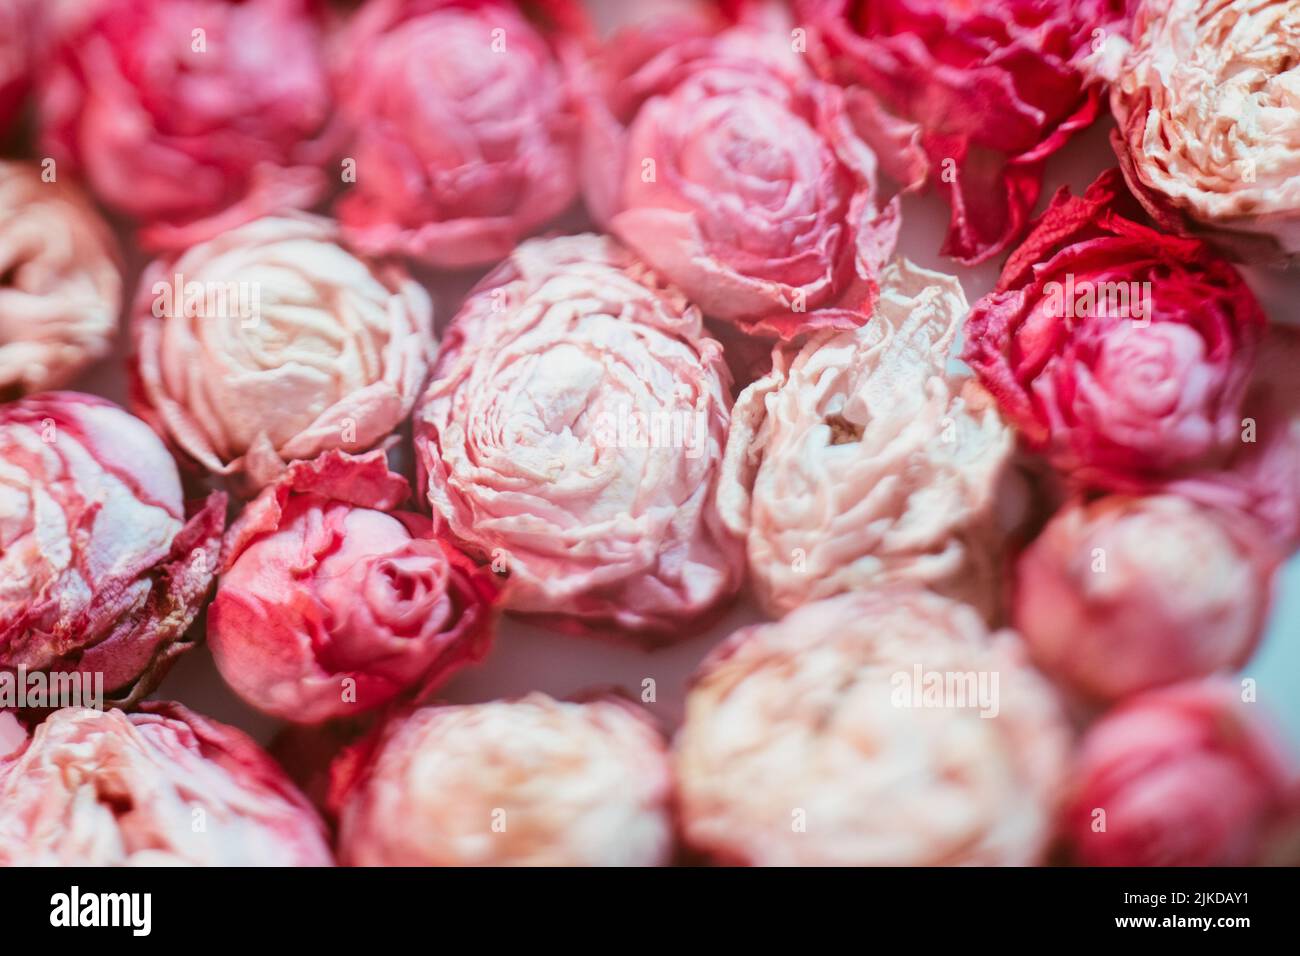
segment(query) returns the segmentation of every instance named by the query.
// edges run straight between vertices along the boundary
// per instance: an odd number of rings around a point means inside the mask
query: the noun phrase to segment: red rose
[[[103,203],[142,222],[141,243],[150,248],[182,248],[269,212],[311,206],[325,190],[326,178],[320,167],[331,151],[327,127],[332,105],[322,50],[322,6],[315,0],[264,0],[253,4],[224,0],[119,0],[60,10],[52,19],[52,49],[38,89],[42,147],[61,164],[78,169]]]
[[[869,102],[921,127],[931,175],[952,206],[950,229],[942,251],[968,265],[985,261],[1010,245],[1023,231],[1039,195],[1044,161],[1099,115],[1101,93],[1099,65],[1119,51],[1127,27],[1126,0],[982,0],[978,3],[956,3],[951,0],[803,0],[797,5],[814,38],[812,52],[821,72],[848,88],[851,99]]]

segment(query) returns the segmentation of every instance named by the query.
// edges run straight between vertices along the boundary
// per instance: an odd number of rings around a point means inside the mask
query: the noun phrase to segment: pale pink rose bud
[[[178,256],[153,262],[143,275],[133,314],[137,410],[175,446],[210,473],[234,477],[238,489],[256,491],[275,479],[294,460],[311,460],[330,448],[359,453],[382,443],[410,412],[436,349],[432,331],[432,306],[427,293],[398,266],[374,264],[356,257],[337,242],[337,226],[326,219],[301,216],[265,218],[225,233]]]
[[[1041,861],[1051,839],[1070,738],[1059,703],[1046,681],[1026,664],[1019,639],[1008,631],[990,635],[974,609],[922,590],[904,587],[855,591],[799,608],[780,621],[741,629],[705,659],[689,687],[684,724],[674,744],[684,835],[692,846],[718,862],[755,865],[1028,865]]]
[[[970,377],[953,372],[948,363],[968,305],[957,279],[900,260],[885,269],[880,301],[867,324],[855,330],[815,335],[799,348],[777,348],[771,371],[744,390],[734,408],[719,493],[720,509],[729,526],[746,540],[752,580],[759,602],[776,617],[804,603],[865,586],[902,582],[924,585],[993,613],[997,602],[1002,537],[998,507],[1009,482],[1013,435],[990,398]]]
[[[1171,232],[1204,235],[1241,259],[1286,262],[1300,256],[1300,156],[1295,135],[1300,116],[1296,98],[1294,63],[1300,52],[1300,6],[1271,0],[1231,0],[1210,5],[1202,0],[1166,0],[1141,5],[1133,27],[1133,45],[1111,90],[1111,107],[1118,124],[1111,137],[1130,188],[1161,226]]]
[[[366,253],[403,253],[442,267],[489,265],[506,256],[518,241],[570,206],[577,194],[577,124],[562,75],[546,37],[508,0],[430,2],[426,0],[375,0],[361,9],[340,42],[343,58],[338,81],[340,108],[352,131],[350,166],[344,167],[344,181],[355,183],[337,207],[347,238]]]
[[[89,0],[50,2],[47,29],[49,41],[37,88],[42,151],[56,159],[61,173],[78,172],[102,202],[140,222],[140,243],[151,249],[180,249],[251,220],[280,210],[311,207],[323,194],[328,182],[323,166],[335,148],[331,96],[323,49],[325,5],[317,0],[260,0],[254,4],[221,0]]]
[[[613,240],[588,235],[525,242],[471,294],[448,331],[443,352],[415,417],[416,447],[436,525],[509,578],[503,598],[506,608],[583,632],[617,627],[651,640],[679,637],[737,591],[743,571],[740,543],[724,528],[716,510],[715,491],[729,418],[730,380],[719,343],[705,336],[699,311]]]
[[[177,469],[160,440],[145,424],[104,399],[70,392],[51,392],[0,405],[0,669],[78,673],[101,688],[110,702],[128,704],[148,695],[177,656],[194,645],[184,635],[204,602],[216,569],[227,500],[216,493],[188,521]]]
[[[426,708],[390,722],[379,734],[346,752],[335,764],[331,800],[339,815],[339,862],[364,866],[649,866],[667,864],[672,852],[671,773],[662,738],[638,709],[620,700],[606,699],[583,703],[561,702],[536,692],[518,700]]]
[[[1278,559],[1263,530],[1175,495],[1131,498],[1119,496],[1067,504],[1019,559],[1013,618],[1038,664],[1049,674],[1088,696],[1113,699],[1153,687],[1205,675],[1245,663],[1262,635],[1270,605],[1271,581]]]
[[[68,707],[51,713],[18,750],[0,757],[0,866],[62,865],[67,866],[168,865],[248,866],[329,866],[333,864],[322,821],[271,759],[241,731],[205,718],[176,703],[147,702],[139,714]]]
[[[104,222],[77,187],[58,181],[45,181],[40,166],[0,161],[0,285],[0,395],[44,390],[65,385],[80,371],[109,352],[116,331],[122,296],[122,280],[116,243]]]
[[[428,517],[395,509],[411,495],[406,480],[388,471],[383,451],[376,450],[361,458],[332,451],[311,462],[297,462],[244,509],[226,536],[220,582],[208,616],[208,640],[221,676],[247,703],[269,714],[305,725],[371,710],[409,690],[424,698],[464,665],[482,659],[492,639],[492,605],[498,589],[493,574],[432,534]]]
[[[1089,728],[1073,771],[1072,795],[1065,817],[1065,831],[1080,862],[1092,865],[1141,866],[1241,866],[1265,862],[1280,825],[1293,810],[1295,770],[1254,701],[1243,700],[1243,689],[1229,681],[1217,679],[1176,685],[1134,696]]]

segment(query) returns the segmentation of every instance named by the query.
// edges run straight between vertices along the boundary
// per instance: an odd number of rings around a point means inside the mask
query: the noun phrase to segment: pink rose
[[[1177,685],[1133,697],[1092,726],[1084,739],[1074,772],[1073,794],[1064,819],[1065,832],[1080,862],[1091,865],[1140,866],[1243,866],[1260,862],[1269,849],[1267,841],[1286,809],[1293,773],[1265,722],[1255,713],[1256,703],[1242,701],[1240,690],[1230,682],[1207,681]]]
[[[109,352],[117,327],[122,295],[122,280],[116,243],[107,226],[76,186],[43,180],[39,167],[0,161],[0,278],[0,346],[0,394],[40,391],[65,385],[86,367]]]
[[[561,702],[535,692],[519,700],[427,708],[396,720],[340,758],[335,767],[332,801],[339,815],[339,861],[358,866],[647,866],[667,864],[672,851],[671,774],[661,735],[641,712],[623,701]]]
[[[326,190],[325,163],[333,149],[326,129],[333,108],[322,49],[323,5],[315,0],[262,0],[256,3],[209,0],[95,0],[84,6],[62,4],[50,18],[52,41],[38,89],[42,147],[65,169],[79,170],[103,203],[141,222],[140,242],[149,248],[179,249],[270,212],[312,206]]]
[[[899,225],[899,203],[884,198],[878,179],[881,167],[907,185],[922,175],[923,159],[913,142],[915,128],[896,120],[883,123],[880,111],[857,109],[837,88],[817,80],[791,44],[789,26],[752,17],[735,26],[672,21],[647,30],[636,26],[612,38],[594,60],[574,68],[584,126],[584,189],[592,215],[709,315],[757,335],[787,339],[814,328],[850,328],[862,324],[874,301],[878,274],[892,253]]]
[[[548,43],[511,3],[487,0],[378,0],[363,7],[340,42],[344,58],[338,82],[340,108],[352,128],[357,183],[339,203],[338,212],[348,240],[367,253],[403,253],[441,267],[487,266],[505,257],[521,238],[548,222],[572,203],[577,193],[577,126],[558,64]]]
[[[653,640],[681,637],[736,592],[743,574],[740,543],[722,526],[715,499],[730,402],[730,381],[718,342],[704,336],[700,312],[611,239],[587,235],[525,242],[470,295],[449,329],[433,380],[416,413],[415,443],[436,525],[509,578],[503,597],[506,608],[586,632],[618,628]]]
[[[804,603],[868,585],[910,581],[977,605],[989,617],[995,612],[1004,533],[999,514],[1001,491],[1010,486],[1013,436],[988,395],[966,375],[955,374],[948,365],[967,305],[958,280],[899,260],[885,270],[880,298],[868,324],[854,330],[815,334],[801,348],[777,348],[770,372],[747,387],[735,404],[719,492],[720,511],[730,527],[746,539],[751,573],[759,602],[776,617]]]
[[[149,694],[177,656],[194,645],[184,635],[206,598],[216,566],[225,513],[225,495],[216,494],[187,522],[179,476],[161,441],[143,423],[102,398],[55,391],[0,405],[0,669],[101,675],[110,702],[130,704]]]
[[[719,862],[752,865],[1029,865],[1041,862],[1051,838],[1070,737],[1060,706],[1047,683],[1025,663],[1019,639],[1007,631],[990,636],[974,609],[919,589],[904,588],[859,590],[800,607],[780,621],[740,629],[706,658],[692,681],[674,750],[684,835],[691,845]]]
[[[257,220],[147,268],[142,278],[133,317],[137,409],[178,449],[210,473],[234,477],[240,489],[256,491],[279,476],[290,461],[313,459],[328,449],[363,451],[383,442],[409,414],[435,352],[431,303],[426,292],[398,266],[368,263],[338,244],[336,226],[326,219],[298,216]]]
[[[981,0],[977,3],[944,0],[800,0],[796,5],[813,38],[810,52],[821,73],[846,87],[849,100],[863,110],[886,112],[901,121],[918,124],[932,182],[944,193],[952,209],[950,227],[942,252],[970,265],[990,259],[1020,237],[1039,196],[1045,160],[1097,117],[1102,96],[1100,80],[1123,49],[1128,17],[1126,0]]]
[[[485,656],[492,638],[492,605],[497,589],[490,570],[479,568],[448,544],[431,535],[427,517],[394,509],[411,494],[405,479],[389,472],[381,450],[356,458],[331,450],[313,462],[298,462],[249,504],[226,536],[220,582],[208,619],[208,640],[221,675],[246,702],[270,715],[305,724],[373,709],[409,690],[424,698],[461,667]]]
[[[1182,497],[1169,495],[1138,498],[1108,497],[1089,503],[1072,502],[1062,509],[1020,559],[1015,597],[1014,623],[1028,643],[1033,657],[1048,673],[1087,695],[1110,700],[1163,684],[1199,677],[1244,663],[1262,635],[1270,605],[1271,579],[1278,560],[1260,529],[1198,505]]]
[[[282,866],[332,866],[324,825],[297,790],[253,741],[235,728],[210,721],[175,703],[147,702],[137,714],[72,707],[53,712],[12,752],[0,743],[0,866],[108,866],[135,865]]]
[[[1133,46],[1111,91],[1111,107],[1118,125],[1111,138],[1130,187],[1162,228],[1175,233],[1204,235],[1246,261],[1291,261],[1300,256],[1300,156],[1295,131],[1300,119],[1294,88],[1294,60],[1300,53],[1300,7],[1266,0],[1235,0],[1211,5],[1199,0],[1167,0],[1141,5],[1133,29]]]

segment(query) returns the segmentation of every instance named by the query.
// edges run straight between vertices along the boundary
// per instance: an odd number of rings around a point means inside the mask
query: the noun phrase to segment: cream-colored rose
[[[749,386],[735,404],[719,492],[720,510],[731,529],[746,538],[753,582],[759,601],[776,616],[804,603],[863,586],[902,582],[926,585],[991,612],[996,601],[1001,533],[996,511],[1014,438],[984,390],[950,366],[950,352],[968,307],[957,279],[899,260],[885,270],[880,302],[868,323],[855,331],[821,334],[797,350],[777,349],[772,371]]]

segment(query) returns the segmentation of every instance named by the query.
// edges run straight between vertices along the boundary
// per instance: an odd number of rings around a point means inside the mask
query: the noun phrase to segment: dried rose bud
[[[335,765],[333,803],[339,814],[339,862],[369,866],[452,865],[627,866],[665,865],[672,853],[671,774],[661,737],[640,712],[622,701],[560,702],[536,692],[516,701],[426,708],[387,725],[380,735],[347,752]]]
[[[546,38],[505,0],[428,2],[424,0],[376,0],[361,9],[340,42],[344,58],[338,82],[340,109],[352,128],[351,160],[355,163],[354,185],[337,207],[346,236],[358,249],[375,254],[402,253],[445,268],[493,264],[508,254],[518,241],[568,207],[577,195],[577,125],[560,70]]]
[[[175,703],[147,702],[139,714],[71,707],[53,712],[16,751],[0,754],[0,866],[62,865],[89,866],[121,865],[328,866],[333,864],[321,820],[270,758],[239,730],[207,719]]]
[[[388,470],[382,450],[357,458],[333,451],[312,462],[297,462],[247,506],[226,536],[220,582],[208,618],[208,640],[221,675],[246,702],[268,714],[307,725],[372,709],[410,690],[424,698],[461,667],[483,658],[492,640],[492,604],[498,590],[492,573],[431,534],[429,518],[395,509],[411,494],[406,480]]]
[[[574,72],[583,127],[584,193],[595,218],[698,305],[707,314],[755,335],[787,339],[812,329],[849,328],[862,324],[875,296],[879,273],[892,253],[900,223],[898,201],[886,196],[878,179],[881,166],[908,185],[924,176],[924,161],[910,124],[897,120],[882,123],[880,110],[856,110],[838,87],[820,82],[790,42],[790,26],[755,14],[734,25],[675,20],[649,27],[633,26],[611,38],[598,56]]]
[[[810,34],[809,54],[821,73],[846,86],[849,101],[865,111],[884,112],[921,127],[920,143],[929,159],[930,179],[947,199],[953,212],[942,252],[970,265],[990,259],[1017,239],[1023,231],[1040,193],[1045,161],[1098,116],[1102,94],[1101,77],[1122,50],[1128,25],[1128,0],[981,0],[977,3],[948,0],[799,0],[796,6]]]
[[[1300,152],[1296,147],[1295,130],[1300,118],[1296,102],[1294,63],[1300,52],[1300,6],[1272,0],[1233,0],[1212,4],[1199,0],[1169,0],[1141,5],[1133,27],[1133,45],[1111,90],[1111,106],[1118,125],[1111,138],[1130,187],[1162,228],[1172,232],[1203,235],[1242,259],[1288,261],[1300,257]]]
[[[103,688],[112,702],[131,703],[151,692],[175,657],[194,645],[184,637],[207,595],[216,567],[225,514],[225,495],[216,494],[187,522],[177,469],[162,444],[146,425],[104,399],[70,392],[52,392],[0,405],[0,668],[102,675]]]
[[[330,449],[362,452],[385,440],[410,412],[436,349],[429,296],[401,267],[364,262],[337,243],[337,227],[327,219],[299,216],[260,219],[148,267],[142,278],[133,318],[138,412],[189,457],[213,474],[235,477],[239,491],[256,491],[275,479],[292,460],[309,460]]]
[[[45,390],[65,385],[80,371],[109,352],[117,327],[123,293],[117,246],[107,226],[77,187],[44,179],[39,166],[0,161],[0,395]]]
[[[333,107],[322,49],[323,5],[315,0],[263,0],[254,4],[223,0],[92,0],[51,6],[50,43],[38,90],[42,150],[57,160],[60,171],[78,171],[103,203],[141,222],[140,242],[149,249],[181,249],[245,222],[280,210],[309,207],[323,194],[328,180],[321,167],[334,148],[328,125]]]
[[[706,658],[692,681],[675,753],[684,834],[691,845],[720,862],[759,865],[1029,865],[1041,861],[1052,832],[1070,737],[1059,704],[1046,682],[1026,664],[1018,638],[1006,631],[990,636],[977,613],[969,607],[915,588],[859,590],[798,608],[781,621],[742,628]]]
[[[728,422],[730,380],[718,342],[704,336],[699,311],[614,241],[591,235],[525,242],[469,297],[448,332],[433,380],[416,412],[416,446],[436,524],[508,577],[504,606],[578,630],[597,631],[612,626],[652,639],[677,637],[736,592],[744,569],[740,543],[723,527],[716,509],[715,490]]]
[[[1014,619],[1036,662],[1048,673],[1089,696],[1114,699],[1152,687],[1201,676],[1244,663],[1260,639],[1266,623],[1277,556],[1258,529],[1173,495],[1140,498],[1110,497],[1087,503],[1074,502],[1063,507],[1019,560]]]
[[[5,0],[0,6],[0,139],[7,134],[22,110],[30,84],[31,56],[36,29],[35,0]]]
[[[1088,729],[1074,771],[1073,793],[1065,817],[1065,831],[1080,862],[1092,865],[1141,866],[1241,866],[1262,862],[1270,848],[1269,839],[1289,809],[1288,780],[1295,775],[1267,724],[1231,682],[1214,680],[1172,686],[1132,697]]]
[[[880,300],[867,325],[853,331],[818,334],[798,349],[776,349],[771,372],[746,388],[734,407],[719,493],[720,511],[736,533],[745,537],[756,595],[768,612],[778,616],[801,604],[860,587],[897,582],[923,584],[992,612],[998,590],[1002,531],[996,514],[1000,491],[1008,477],[1013,435],[979,385],[949,369],[950,354],[968,307],[957,279],[900,261],[886,268]]]

